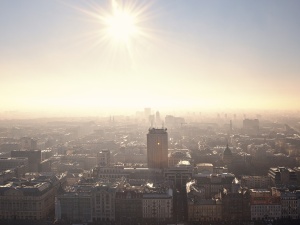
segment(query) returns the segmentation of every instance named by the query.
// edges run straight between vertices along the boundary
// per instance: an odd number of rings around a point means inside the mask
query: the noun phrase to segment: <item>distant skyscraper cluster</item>
[[[159,111],[154,112],[151,108],[144,108],[144,111],[138,111],[136,112],[136,116],[143,121],[148,125],[151,127],[163,127],[164,123],[164,120],[163,120]]]

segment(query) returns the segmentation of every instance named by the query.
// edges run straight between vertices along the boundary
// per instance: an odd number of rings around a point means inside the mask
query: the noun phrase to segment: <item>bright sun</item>
[[[106,17],[105,19],[105,23],[107,27],[107,31],[110,36],[115,40],[119,42],[128,42],[130,38],[134,36],[137,32],[136,21],[136,17],[127,10],[123,8],[120,8],[116,1],[112,1],[112,6],[113,10],[112,14]]]
[[[154,16],[150,10],[152,1],[147,1],[146,5],[144,1],[128,0],[108,0],[106,6],[102,7],[92,4],[89,6],[93,9],[89,10],[82,8],[75,8],[86,16],[84,19],[92,22],[95,28],[94,30],[84,36],[85,41],[94,41],[89,49],[93,49],[97,46],[101,46],[101,54],[107,54],[106,58],[116,60],[125,57],[130,60],[132,66],[134,65],[137,54],[139,54],[141,48],[146,46],[148,49],[148,43],[156,40],[154,30],[149,27],[148,20]],[[121,60],[123,64],[126,60]]]
[[[106,22],[109,35],[117,41],[128,42],[129,38],[135,35],[133,34],[136,34],[137,30],[137,29],[135,25],[135,21],[134,17],[127,12],[125,11],[116,10],[116,12],[111,16],[106,19]]]

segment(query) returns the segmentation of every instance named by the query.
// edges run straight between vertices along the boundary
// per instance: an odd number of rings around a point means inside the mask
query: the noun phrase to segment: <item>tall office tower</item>
[[[151,108],[144,108],[144,114],[147,119],[148,117],[151,113]]]
[[[157,111],[155,117],[156,126],[158,126],[163,125],[161,123],[162,121],[161,120],[159,111]]]
[[[149,132],[147,135],[147,157],[148,167],[151,168],[157,168],[161,169],[169,167],[168,166],[168,136],[167,129],[165,128],[159,129],[153,128],[149,128]]]
[[[144,108],[144,117],[146,121],[146,123],[151,122],[149,117],[151,114],[151,108]]]

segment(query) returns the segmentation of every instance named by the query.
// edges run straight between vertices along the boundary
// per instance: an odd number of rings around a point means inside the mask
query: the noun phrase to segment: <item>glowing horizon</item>
[[[67,111],[90,111],[103,109],[116,110],[141,109],[145,107],[160,109],[218,109],[222,108],[267,109],[279,109],[300,110],[299,98],[300,92],[298,85],[300,81],[299,71],[300,47],[299,41],[300,33],[298,22],[300,17],[295,9],[300,3],[295,2],[285,5],[279,1],[257,3],[228,1],[227,3],[218,0],[214,3],[202,1],[192,1],[187,4],[182,1],[130,1],[102,0],[97,2],[80,0],[75,3],[71,0],[42,2],[35,0],[30,0],[28,5],[18,1],[19,7],[9,2],[0,2],[0,27],[2,27],[0,38],[0,52],[1,102],[2,110]]]

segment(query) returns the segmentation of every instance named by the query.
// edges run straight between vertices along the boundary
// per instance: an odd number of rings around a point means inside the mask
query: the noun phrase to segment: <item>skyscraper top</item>
[[[154,134],[162,134],[167,132],[167,128],[149,128],[149,133]]]
[[[163,128],[159,129],[153,128],[149,128],[149,132],[147,135],[147,159],[148,167],[150,168],[154,168],[163,169],[168,167],[168,133],[165,131],[168,129]]]

